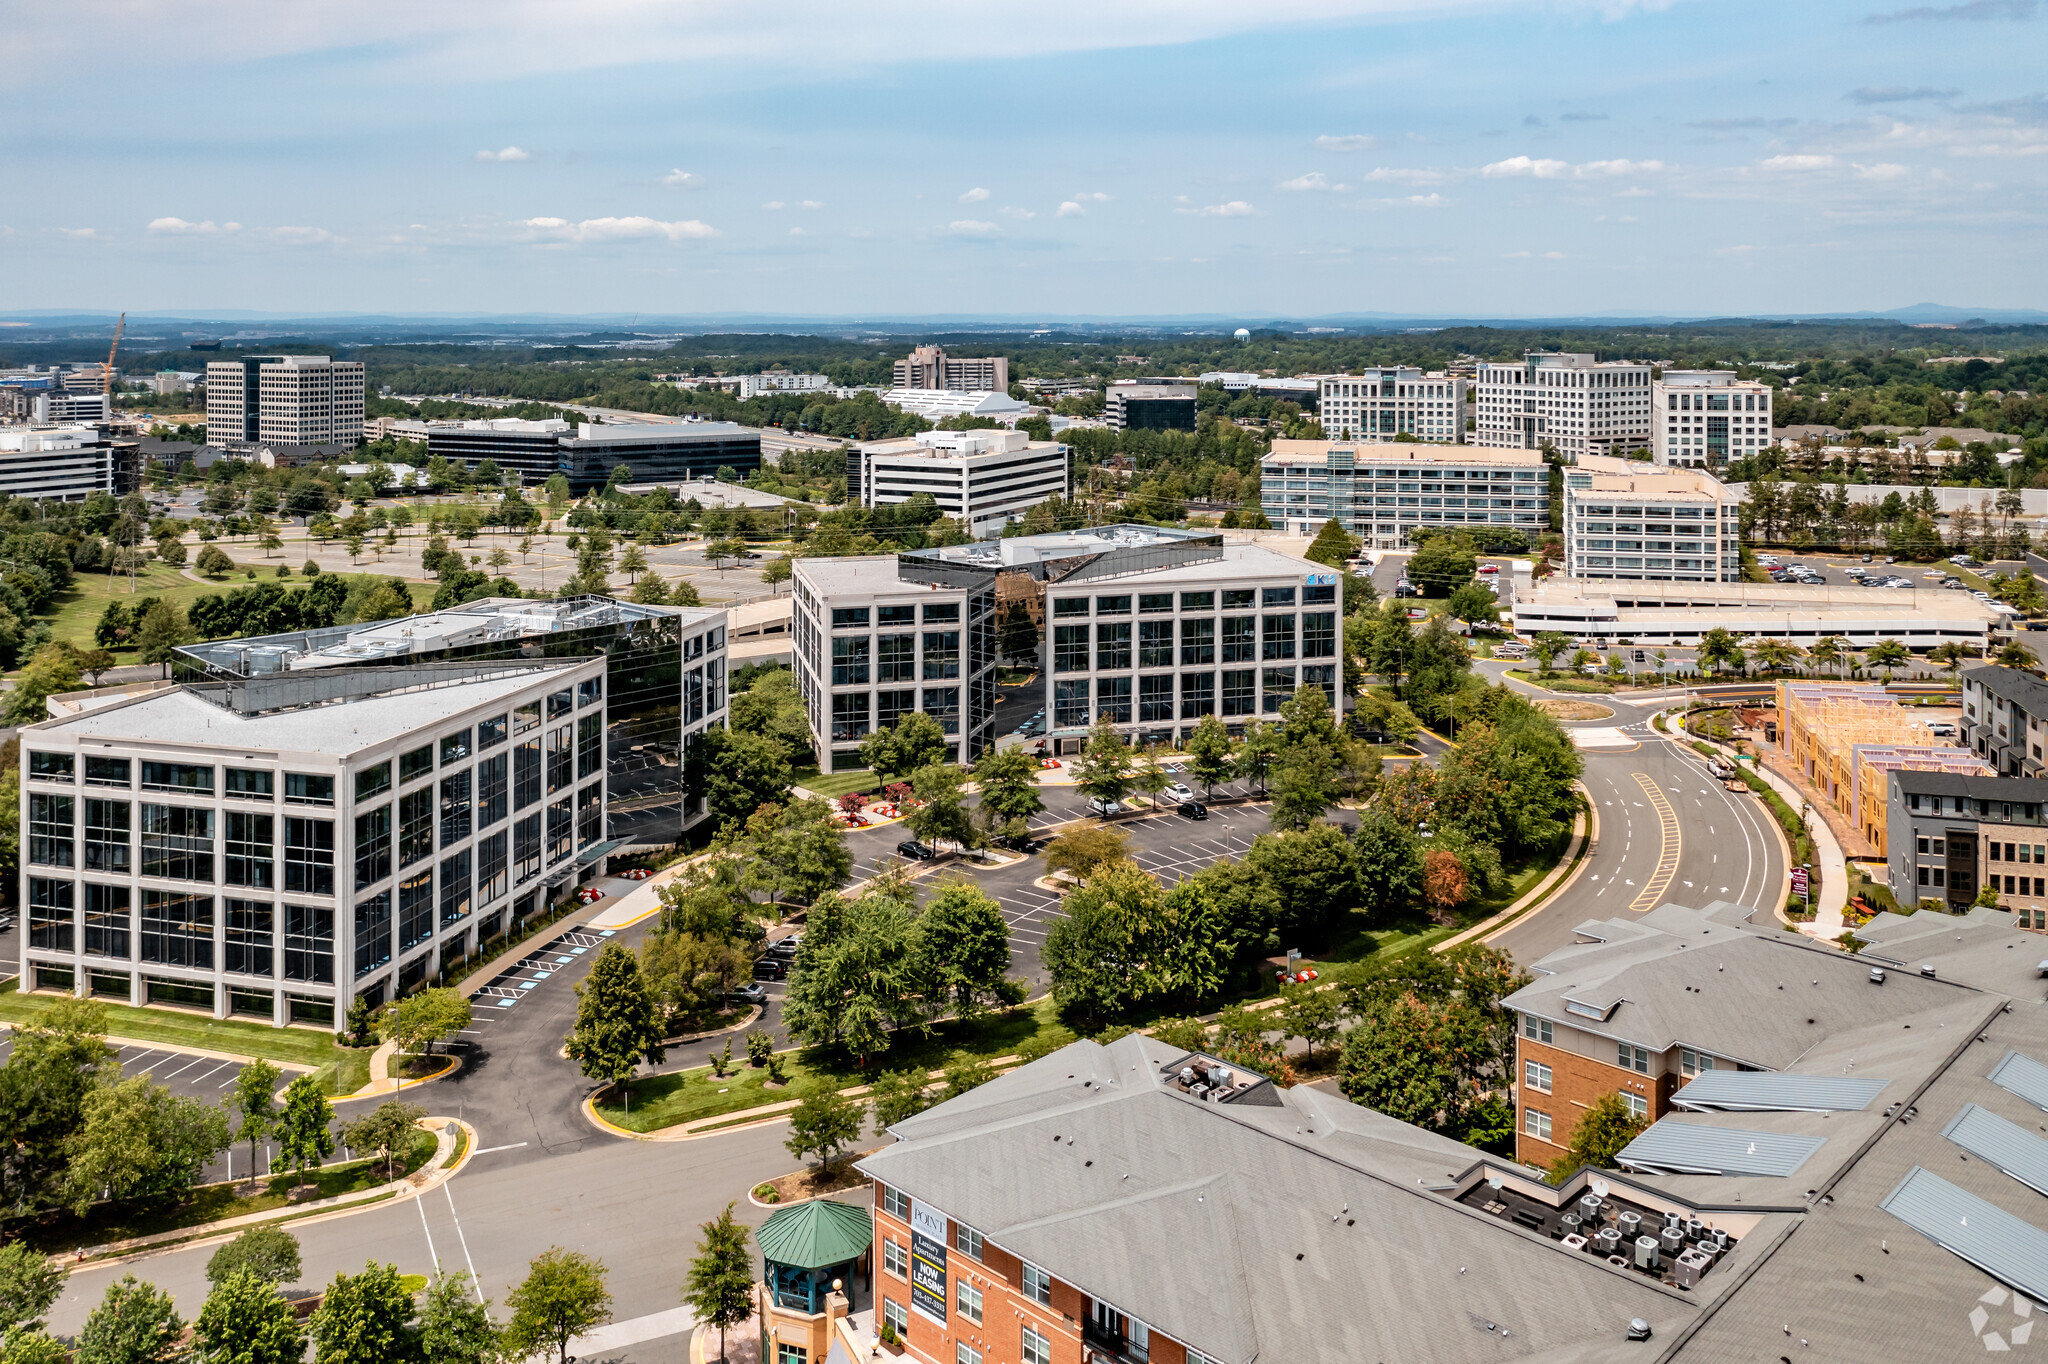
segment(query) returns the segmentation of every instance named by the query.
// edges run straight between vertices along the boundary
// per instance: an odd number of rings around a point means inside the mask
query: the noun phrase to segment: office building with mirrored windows
[[[1339,709],[1342,604],[1340,576],[1325,567],[1256,544],[1226,543],[1220,532],[1120,525],[881,556],[798,561],[794,615],[798,680],[821,752],[839,769],[859,768],[858,743],[908,709],[925,709],[965,742],[955,759],[968,763],[1029,714],[995,716],[992,625],[998,589],[1004,601],[1039,594],[1046,628],[1040,651],[1046,743],[1055,754],[1077,752],[1092,726],[1103,719],[1139,743],[1178,743],[1208,714],[1237,730],[1254,717],[1271,721],[1301,684],[1318,684]],[[956,619],[968,623],[966,662],[961,666],[945,627]],[[984,645],[978,632],[985,619],[992,633]]]
[[[184,685],[170,681],[66,698],[55,717],[23,729],[22,821],[31,830],[22,865],[24,987],[33,990],[334,1028],[357,997],[380,1004],[467,963],[480,948],[546,907],[606,854],[607,658],[489,660],[280,672]]]
[[[550,600],[487,598],[450,609],[396,620],[187,645],[176,651],[173,675],[186,682],[223,681],[339,668],[428,665],[487,660],[534,660],[605,655],[608,697],[604,762],[608,784],[607,850],[672,844],[709,815],[701,784],[690,778],[690,756],[706,730],[724,726],[728,699],[725,609],[649,606],[593,596]]]

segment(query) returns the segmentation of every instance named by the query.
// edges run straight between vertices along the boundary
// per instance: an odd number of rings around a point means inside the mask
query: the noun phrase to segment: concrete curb
[[[1584,799],[1584,804],[1574,819],[1572,836],[1563,855],[1531,889],[1505,909],[1435,945],[1431,951],[1447,951],[1475,939],[1483,940],[1503,931],[1576,880],[1586,861],[1586,854],[1598,845],[1597,812],[1589,791],[1578,781],[1573,786]]]

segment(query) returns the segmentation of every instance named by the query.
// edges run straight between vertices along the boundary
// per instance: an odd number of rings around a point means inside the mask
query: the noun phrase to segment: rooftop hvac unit
[[[1689,1249],[1677,1255],[1673,1268],[1673,1279],[1681,1288],[1695,1288],[1711,1266],[1713,1257],[1697,1249]]]
[[[1660,1249],[1657,1238],[1646,1235],[1634,1239],[1634,1261],[1637,1268],[1654,1271],[1658,1268]]]
[[[1661,1252],[1668,1257],[1678,1255],[1684,1245],[1683,1229],[1675,1226],[1668,1226],[1657,1236]]]
[[[1612,1228],[1601,1228],[1592,1238],[1596,1253],[1612,1255],[1618,1250],[1620,1243],[1619,1234]]]
[[[1633,1241],[1640,1232],[1642,1220],[1640,1213],[1631,1210],[1622,1212],[1617,1219],[1618,1232],[1626,1240]]]
[[[1575,1234],[1568,1234],[1563,1238],[1562,1245],[1569,1251],[1578,1252],[1586,1249],[1588,1242],[1585,1237]]]
[[[1880,967],[1871,967],[1869,973],[1869,979],[1871,983],[1881,985],[1886,981],[1886,971]]]

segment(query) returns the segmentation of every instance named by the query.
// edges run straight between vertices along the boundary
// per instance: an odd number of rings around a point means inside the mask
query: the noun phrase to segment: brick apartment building
[[[1533,963],[1536,980],[1504,1001],[1518,1014],[1516,1062],[1517,1160],[1547,1168],[1565,1155],[1580,1114],[1605,1093],[1618,1093],[1633,1112],[1654,1122],[1672,1111],[1674,1096],[1697,1075],[1713,1071],[1781,1071],[1799,1061],[1813,1038],[1869,1025],[1915,1007],[1947,988],[1905,976],[1881,990],[1870,989],[1865,966],[1849,955],[1780,933],[1770,936],[1743,925],[1752,911],[1721,901],[1704,911],[1669,904],[1637,919],[1588,922],[1577,930],[1580,940]]]

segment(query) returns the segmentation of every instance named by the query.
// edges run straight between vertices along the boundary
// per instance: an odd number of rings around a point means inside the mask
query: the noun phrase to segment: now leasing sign
[[[947,1261],[947,1217],[941,1212],[913,1198],[910,1219],[912,1234],[910,1276],[912,1309],[937,1324],[945,1325],[948,1305]]]

